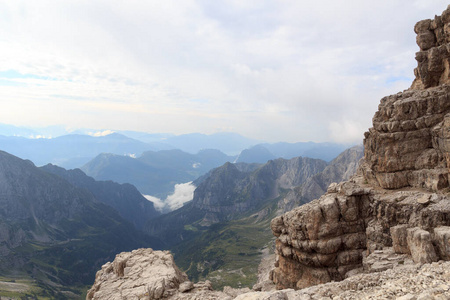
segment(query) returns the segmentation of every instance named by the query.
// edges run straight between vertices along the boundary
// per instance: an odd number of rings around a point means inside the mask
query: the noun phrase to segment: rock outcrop
[[[223,292],[213,291],[211,285],[208,281],[194,284],[188,280],[186,274],[180,271],[176,265],[171,254],[167,251],[154,251],[149,248],[143,248],[128,252],[123,252],[117,255],[113,262],[109,262],[102,266],[101,270],[97,272],[95,282],[91,289],[88,291],[86,299],[107,299],[109,300],[138,299],[231,299],[232,298]]]
[[[126,252],[119,254],[113,262],[105,264],[96,276],[96,280],[92,288],[88,292],[86,300],[97,299],[135,299],[202,300],[276,300],[303,299],[307,300],[318,299],[404,299],[450,299],[450,262],[436,262],[422,266],[415,264],[399,261],[387,271],[374,273],[356,275],[339,282],[334,282],[307,288],[297,291],[293,289],[275,290],[257,292],[246,289],[234,289],[226,286],[222,291],[213,291],[209,282],[200,282],[195,284],[188,280],[185,274],[179,271],[174,263],[171,255],[165,251],[154,251],[150,249],[139,249],[132,252]]]
[[[277,236],[276,245],[278,259],[272,278],[279,288],[301,289],[315,284],[341,280],[365,269],[371,271],[384,269],[390,265],[380,262],[368,265],[367,260],[372,255],[380,255],[392,248],[397,257],[406,255],[419,264],[449,259],[450,199],[448,195],[450,158],[450,80],[449,76],[450,24],[450,6],[440,17],[419,22],[415,27],[417,42],[421,50],[417,55],[418,67],[415,71],[416,78],[410,90],[383,98],[373,119],[373,127],[364,135],[364,158],[357,175],[346,182],[330,185],[328,192],[319,199],[274,219],[271,224],[273,232]]]
[[[450,71],[449,67],[450,49],[449,45],[450,39],[450,10],[448,9],[443,12],[441,16],[435,16],[434,20],[429,19],[420,21],[415,25],[414,30],[417,35],[416,41],[421,50],[416,53],[416,59],[418,63],[418,67],[414,71],[416,78],[413,83],[412,88],[417,89],[424,89],[450,83],[449,77]]]

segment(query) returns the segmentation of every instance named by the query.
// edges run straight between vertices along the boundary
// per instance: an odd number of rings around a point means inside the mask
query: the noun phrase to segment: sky
[[[410,88],[414,75],[416,46],[413,28],[417,21],[440,15],[448,6],[448,1],[412,0],[332,0],[314,1],[292,0],[231,0],[221,1],[199,0],[129,1],[99,0],[54,1],[36,0],[0,0],[0,123],[29,127],[63,125],[69,130],[92,128],[100,130],[130,130],[154,133],[198,133],[235,132],[251,138],[272,142],[298,142],[303,141],[353,143],[362,141],[364,132],[370,127],[372,118],[382,97]]]

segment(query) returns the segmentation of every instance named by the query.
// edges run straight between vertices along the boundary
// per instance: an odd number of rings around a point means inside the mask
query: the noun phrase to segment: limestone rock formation
[[[448,9],[443,12],[441,16],[435,16],[434,20],[429,19],[420,21],[415,25],[414,30],[417,35],[416,41],[421,50],[416,55],[416,59],[418,63],[418,67],[414,71],[416,78],[412,87],[416,89],[422,89],[441,85],[446,83],[450,83],[449,76],[450,71],[449,68],[450,48],[448,43],[450,42],[450,10]]]
[[[123,252],[117,255],[113,263],[109,262],[102,266],[101,270],[97,272],[95,282],[91,289],[88,291],[86,299],[107,299],[111,300],[136,299],[181,299],[224,299],[229,298],[226,294],[219,292],[213,292],[210,282],[201,282],[194,284],[188,280],[186,274],[180,271],[175,264],[172,255],[167,251],[154,251],[149,248],[143,248],[128,252]]]
[[[260,292],[251,291],[247,289],[233,289],[226,286],[223,291],[213,291],[209,282],[200,282],[195,284],[189,281],[184,273],[180,272],[174,263],[171,255],[165,251],[154,251],[150,249],[139,249],[132,252],[126,252],[119,254],[113,262],[105,264],[97,274],[95,283],[88,293],[86,299],[145,299],[150,300],[157,299],[180,300],[248,300],[303,299],[307,300],[320,299],[371,299],[448,299],[450,295],[450,262],[441,261],[430,264],[420,265],[398,261],[388,271],[366,274],[359,274],[338,282],[334,282],[307,288],[297,291],[293,289],[271,290]]]
[[[364,158],[357,175],[346,182],[330,185],[326,194],[314,201],[274,219],[271,224],[273,232],[277,237],[276,244],[278,259],[272,278],[278,288],[301,289],[315,284],[341,280],[360,271],[380,271],[392,267],[395,261],[402,261],[405,255],[419,265],[449,259],[450,199],[448,195],[450,159],[450,88],[449,84],[450,6],[440,17],[419,22],[415,27],[417,42],[421,50],[417,55],[418,67],[415,71],[416,78],[410,90],[383,98],[373,119],[373,127],[365,133],[364,146]],[[377,254],[379,261],[373,260]]]

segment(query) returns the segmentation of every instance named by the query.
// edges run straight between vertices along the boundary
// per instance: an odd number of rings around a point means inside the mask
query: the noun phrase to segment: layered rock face
[[[417,55],[418,67],[415,71],[416,78],[410,90],[383,98],[373,119],[373,127],[364,135],[364,157],[357,175],[343,183],[330,185],[328,192],[319,199],[274,219],[271,224],[273,232],[277,237],[276,244],[278,259],[272,278],[279,288],[290,288],[299,289],[325,282],[341,280],[357,272],[385,270],[403,261],[405,256],[410,257],[417,264],[449,259],[450,209],[450,200],[448,196],[450,156],[450,92],[449,66],[450,48],[450,6],[440,17],[419,22],[415,27],[417,42],[421,50]],[[376,261],[375,257],[382,257],[383,252],[393,252],[392,256],[384,262]]]
[[[441,16],[435,16],[434,20],[429,19],[418,22],[413,29],[417,35],[416,41],[421,50],[416,55],[416,59],[418,63],[418,67],[414,71],[416,78],[411,88],[418,89],[424,89],[448,83],[450,83],[449,76],[449,68],[450,48],[448,44],[450,41],[450,10],[448,9],[443,12]]]

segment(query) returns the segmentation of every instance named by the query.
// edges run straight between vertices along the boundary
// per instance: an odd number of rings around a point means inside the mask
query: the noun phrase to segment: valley
[[[450,5],[444,1],[197,1],[34,1],[0,1],[0,300],[71,299],[102,300],[342,300],[391,299],[408,300],[450,299]]]
[[[146,151],[136,158],[114,154],[100,154],[81,169],[67,170],[51,163],[38,168],[30,161],[22,160],[5,152],[1,152],[0,184],[4,193],[0,202],[1,223],[0,248],[2,255],[0,270],[5,277],[0,287],[0,296],[36,296],[40,298],[78,298],[91,283],[94,273],[102,264],[113,259],[115,254],[137,248],[169,249],[175,253],[177,262],[192,278],[211,281],[214,287],[251,287],[256,281],[257,270],[263,247],[272,249],[273,237],[270,230],[270,220],[287,209],[312,200],[306,197],[299,200],[299,193],[314,194],[305,191],[308,186],[327,186],[320,174],[336,165],[334,161],[328,163],[322,160],[298,157],[287,159],[280,158],[263,163],[229,162],[236,161],[236,156],[228,156],[217,150],[204,150],[195,155],[178,150]],[[192,179],[195,188],[193,199],[174,211],[159,211],[142,195],[144,190],[162,197],[170,194],[170,186]],[[352,167],[363,153],[360,146],[359,156],[343,163]],[[345,173],[338,171],[336,179]],[[145,186],[139,184],[139,180],[145,181]]]

